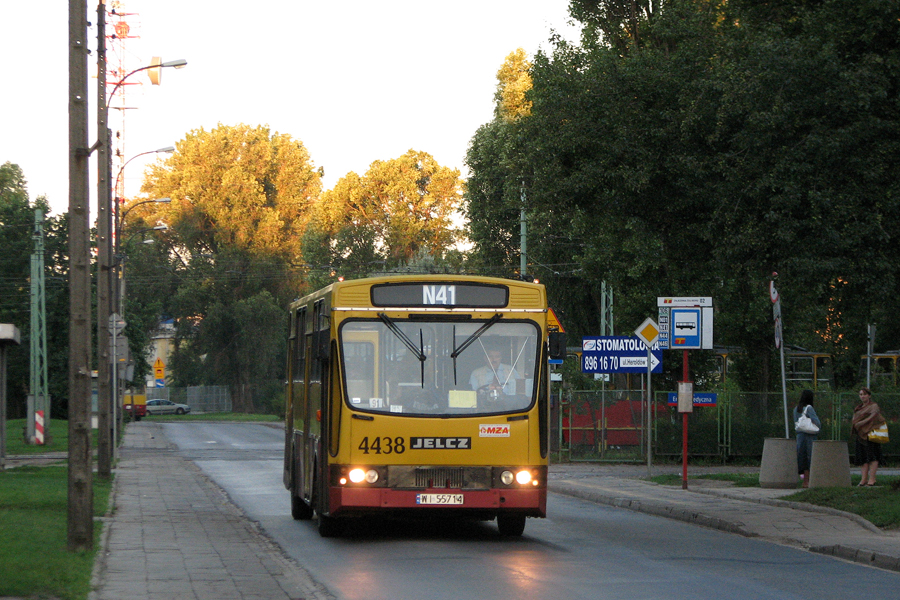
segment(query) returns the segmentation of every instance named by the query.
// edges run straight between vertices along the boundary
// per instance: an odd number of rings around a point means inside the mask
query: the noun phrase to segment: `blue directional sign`
[[[638,337],[614,336],[582,337],[582,373],[647,373],[647,350],[645,344]],[[651,351],[651,373],[662,373],[662,352],[656,344]]]

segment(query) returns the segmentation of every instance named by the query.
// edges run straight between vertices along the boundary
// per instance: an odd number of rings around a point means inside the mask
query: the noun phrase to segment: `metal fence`
[[[680,457],[682,453],[683,416],[667,404],[668,391],[654,392],[654,403],[649,409],[649,428],[647,402],[641,390],[606,390],[570,391],[555,398],[552,409],[552,448],[563,461],[646,461],[648,430],[651,437],[651,451],[654,457]],[[716,406],[694,407],[688,418],[688,451],[691,456],[727,461],[744,458],[757,459],[761,457],[765,438],[785,438],[785,410],[782,393],[718,392]],[[855,392],[817,392],[814,407],[823,424],[818,439],[850,441],[850,420],[859,395]],[[872,398],[880,406],[894,435],[893,440],[883,447],[885,457],[900,457],[900,394],[876,394]],[[799,397],[799,390],[789,392],[787,405],[788,437],[794,437],[793,410]],[[849,449],[851,456],[854,449],[851,443]]]
[[[232,403],[228,386],[194,386],[178,388],[171,387],[155,388],[147,388],[146,399],[164,399],[190,406],[192,413],[232,412]]]

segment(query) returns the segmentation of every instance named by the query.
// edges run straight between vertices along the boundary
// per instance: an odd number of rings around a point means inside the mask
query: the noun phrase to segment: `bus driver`
[[[495,401],[499,400],[501,395],[512,396],[516,394],[516,388],[517,374],[512,367],[502,362],[502,353],[498,350],[492,349],[485,352],[488,360],[486,365],[474,370],[470,378],[470,387],[479,392],[479,398],[484,394],[487,399]]]

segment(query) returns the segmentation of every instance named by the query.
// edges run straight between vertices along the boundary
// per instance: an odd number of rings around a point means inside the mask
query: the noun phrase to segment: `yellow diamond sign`
[[[649,347],[653,346],[656,342],[659,335],[659,328],[653,319],[648,317],[635,331],[635,334]]]

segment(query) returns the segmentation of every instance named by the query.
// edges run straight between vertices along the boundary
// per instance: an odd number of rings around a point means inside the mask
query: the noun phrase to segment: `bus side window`
[[[305,399],[305,384],[306,354],[305,350],[306,334],[306,306],[299,308],[295,318],[295,337],[292,341],[294,362],[292,372],[292,397],[294,421],[294,427],[305,431],[305,422],[306,418],[305,409],[306,404]]]

